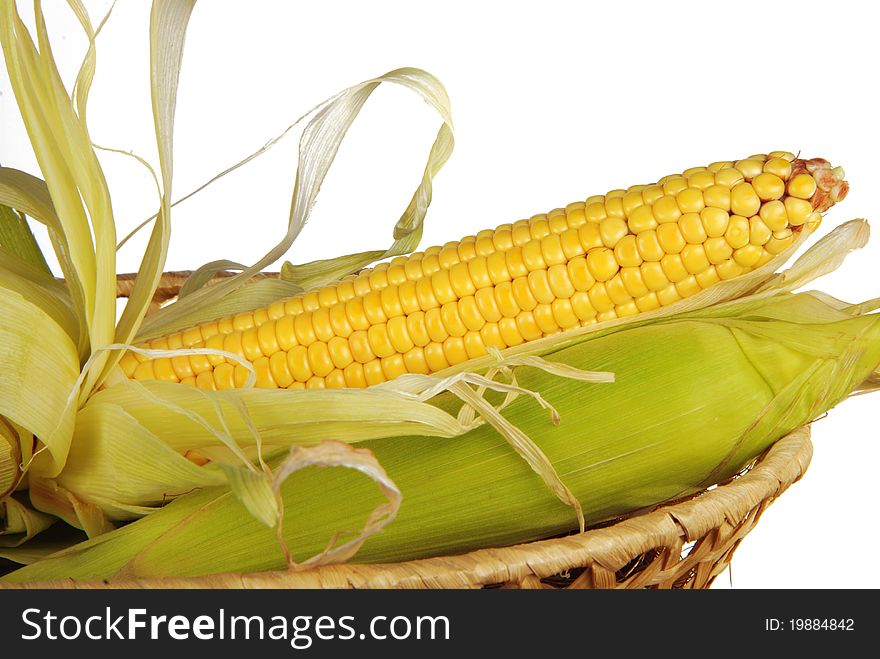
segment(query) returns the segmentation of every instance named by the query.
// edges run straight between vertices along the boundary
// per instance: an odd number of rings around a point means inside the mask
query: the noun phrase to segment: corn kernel
[[[551,234],[541,239],[540,244],[541,249],[544,260],[548,267],[554,265],[563,264],[567,260],[563,251],[561,241],[559,234]]]
[[[769,254],[776,255],[781,253],[790,247],[794,241],[794,235],[793,233],[784,238],[780,238],[772,237],[764,246],[764,248]]]
[[[487,352],[481,336],[478,331],[469,331],[462,339],[467,359],[474,359],[487,354]]]
[[[260,349],[258,338],[258,331],[256,327],[252,327],[240,333],[242,349],[244,353],[244,357],[250,361],[254,361],[255,359],[263,354]]]
[[[715,173],[724,169],[733,167],[733,161],[718,161],[712,163],[707,167],[707,171]]]
[[[800,199],[807,200],[811,198],[816,191],[817,187],[816,182],[812,176],[808,174],[797,174],[789,180],[787,187],[789,195]]]
[[[703,170],[690,175],[687,177],[689,186],[703,191],[712,186],[715,185],[714,173],[703,169]]]
[[[655,217],[651,206],[643,205],[634,210],[629,219],[627,224],[628,230],[635,234],[648,230],[654,229],[658,224],[657,220]]]
[[[195,379],[195,387],[206,390],[216,390],[216,385],[212,371],[207,371],[198,374]],[[280,353],[286,361],[286,353]]]
[[[671,284],[666,287],[656,292],[657,299],[661,306],[666,306],[674,303],[680,300],[681,298],[674,284]]]
[[[556,322],[552,312],[552,308],[550,304],[539,304],[532,312],[535,322],[543,335],[551,334],[556,332],[560,329]]]
[[[533,295],[539,303],[549,304],[555,297],[549,283],[546,270],[536,270],[528,275],[527,279]]]
[[[673,176],[668,178],[662,183],[664,194],[675,196],[680,192],[687,189],[687,182],[685,178],[681,176]]]
[[[806,223],[813,211],[812,205],[806,200],[794,197],[786,197],[784,202],[788,223],[792,226],[800,226]]]
[[[234,377],[235,369],[233,365],[228,363],[224,363],[217,366],[213,371],[214,389],[219,390],[235,388],[235,382]]]
[[[349,321],[346,312],[346,303],[341,302],[329,308],[328,316],[331,326],[335,334],[347,338],[354,330]],[[276,321],[276,337],[281,348],[285,351],[297,343],[293,331],[293,317],[289,316],[284,316]]]
[[[551,305],[554,318],[557,325],[563,329],[568,329],[579,324],[578,318],[573,309],[571,301],[567,299],[555,299]]]
[[[730,211],[730,189],[721,185],[714,185],[702,191],[706,207],[716,208],[725,211]]]
[[[406,369],[404,360],[402,354],[393,354],[380,360],[381,365],[384,377],[387,380],[391,380],[407,372]]]
[[[511,282],[511,290],[517,306],[522,310],[531,311],[538,303],[529,286],[527,277],[518,277]]]
[[[545,215],[539,215],[533,217],[530,221],[530,234],[533,240],[538,240],[538,241],[551,233],[548,222]]]
[[[761,205],[761,201],[750,183],[744,182],[733,187],[731,191],[731,213],[746,217],[750,217],[758,213]]]
[[[643,260],[639,252],[636,240],[636,236],[632,235],[626,235],[616,246],[614,252],[614,257],[620,267],[637,267]]]
[[[779,200],[773,200],[763,204],[759,213],[759,215],[766,225],[773,231],[778,231],[788,227],[788,218],[784,203]]]
[[[610,280],[618,270],[618,263],[615,257],[615,252],[607,248],[591,249],[586,258],[588,268],[593,278],[600,282]]]
[[[425,313],[421,311],[406,316],[407,330],[411,338],[416,346],[423,347],[429,343],[430,339],[425,322]]]
[[[749,180],[753,179],[762,173],[764,164],[762,160],[755,159],[751,159],[740,160],[735,163],[735,167],[745,178]]]
[[[622,219],[626,217],[623,209],[622,198],[621,196],[608,198],[606,194],[606,200],[604,204],[606,216],[609,217],[618,217]]]
[[[300,382],[305,382],[313,376],[309,362],[307,350],[304,346],[299,345],[294,347],[286,353],[287,357],[288,368],[294,379]],[[215,368],[215,382],[217,379],[217,374],[225,364]],[[223,388],[218,381],[218,388]],[[230,377],[232,372],[230,371]]]
[[[704,245],[706,255],[710,263],[717,264],[722,262],[730,258],[733,250],[727,242],[720,236],[715,238],[709,238]]]
[[[665,274],[659,262],[645,262],[640,267],[643,281],[650,291],[657,291],[666,287],[670,283]]]
[[[733,259],[740,265],[746,268],[754,267],[763,252],[762,247],[754,244],[749,244],[733,251]]]
[[[448,331],[443,323],[441,313],[439,307],[425,312],[424,320],[426,329],[431,341],[441,343],[447,339],[449,335]]]
[[[753,245],[763,246],[772,236],[772,232],[758,215],[749,219],[750,227],[750,243]]]
[[[499,327],[499,323],[487,323],[479,332],[481,338],[485,346],[490,347],[503,348],[507,345],[502,338]]]
[[[385,381],[384,370],[383,372],[381,362],[378,358],[363,365],[364,374],[368,386],[379,384]]]
[[[677,223],[672,223],[668,224],[660,224],[656,230],[657,237],[664,252],[668,254],[677,254],[682,250],[686,243]]]
[[[784,180],[788,180],[791,175],[791,163],[784,158],[775,157],[771,157],[764,163],[763,172],[773,174]]]
[[[637,208],[644,205],[644,201],[642,197],[641,190],[634,191],[630,190],[622,197],[622,204],[624,213],[627,218],[630,217],[631,213]]]
[[[647,294],[649,290],[646,285],[642,276],[640,267],[625,267],[620,270],[619,276],[623,283],[630,297],[635,298]]]
[[[344,388],[346,387],[346,382],[343,371],[335,369],[324,378],[326,387],[335,389]]]
[[[675,196],[668,195],[656,200],[652,206],[652,212],[657,222],[661,224],[675,222],[678,220],[682,213],[679,207]]]
[[[680,210],[683,214],[690,213],[699,213],[705,207],[705,203],[702,191],[696,188],[687,188],[676,194],[676,201]]]
[[[560,242],[565,259],[567,261],[577,256],[583,255],[585,251],[581,243],[576,229],[569,229],[560,235]]]
[[[606,291],[611,301],[616,305],[624,304],[631,300],[631,297],[626,288],[619,272],[614,277],[605,284]]]
[[[512,347],[520,344],[525,341],[518,331],[515,318],[509,318],[505,317],[498,323],[499,333],[506,346]]]
[[[644,188],[641,192],[643,200],[646,205],[652,205],[659,199],[665,195],[661,185],[651,185]]]
[[[548,266],[544,260],[539,240],[534,240],[522,246],[522,253],[523,261],[528,272],[540,269],[544,269]]]
[[[681,297],[685,298],[700,292],[701,288],[694,274],[679,282],[675,282],[676,289]]]
[[[745,180],[743,174],[738,169],[732,168],[726,168],[716,172],[715,176],[716,184],[721,185],[730,189]]]
[[[440,310],[441,321],[449,334],[455,337],[461,337],[466,333],[468,328],[464,324],[458,311],[459,307],[457,302],[452,302],[443,305]],[[379,355],[383,357],[388,355]]]
[[[597,223],[602,221],[608,216],[605,209],[604,200],[600,202],[588,203],[585,207],[584,213],[588,222],[593,222]]]
[[[494,288],[494,295],[497,306],[501,312],[502,316],[510,318],[514,317],[519,313],[520,309],[513,294],[512,282],[503,282]]]
[[[457,248],[448,246],[444,246],[440,251],[437,256],[438,261],[441,269],[446,270],[450,269],[454,265],[460,262],[460,259]]]
[[[781,198],[785,192],[785,182],[775,174],[764,172],[755,177],[752,183],[754,190],[762,201],[769,201]]]
[[[660,264],[665,275],[671,282],[676,283],[688,277],[689,273],[684,264],[683,260],[679,254],[667,254],[661,259]]]
[[[415,347],[403,354],[404,363],[408,372],[413,373],[426,374],[430,372],[425,358],[424,350],[420,347]]]
[[[629,231],[626,221],[620,218],[614,217],[608,217],[599,224],[599,233],[601,240],[605,247],[613,248],[621,238],[627,235]]]
[[[242,331],[250,328],[255,325],[254,318],[252,313],[240,313],[232,317],[232,324],[235,331]]]
[[[585,204],[581,201],[581,206],[578,208],[567,209],[566,217],[569,227],[574,228],[578,228],[587,222],[585,211]]]
[[[590,290],[588,293],[591,306],[599,313],[605,312],[613,309],[613,304],[609,297],[604,282],[597,282]]]
[[[474,297],[475,302],[480,316],[489,322],[498,322],[502,316],[501,312],[495,298],[494,289],[490,288],[478,289]]]
[[[660,302],[655,292],[651,292],[651,293],[636,299],[635,303],[640,312],[646,312],[658,309],[660,306]]]
[[[718,283],[720,279],[714,266],[710,266],[695,276],[698,283],[702,289],[706,289]]]
[[[678,220],[678,227],[686,242],[690,244],[702,244],[708,238],[703,225],[701,216],[697,213],[686,213]]]
[[[521,247],[515,247],[504,253],[507,269],[512,279],[523,276],[528,275],[528,269],[525,264]]]
[[[328,349],[335,368],[343,369],[354,361],[350,346],[349,341],[339,336],[334,336],[328,343]],[[276,381],[280,384],[282,380],[287,378],[279,378],[278,374],[274,373]],[[270,366],[272,366],[272,361],[278,353],[274,353],[270,359]],[[280,371],[281,367],[280,362],[277,366]],[[280,386],[287,386],[285,383]]]
[[[594,248],[603,246],[600,230],[600,224],[596,223],[589,223],[582,226],[578,231],[579,239],[584,250],[586,252]]]
[[[740,265],[733,259],[728,259],[714,266],[721,280],[728,280],[736,277],[744,273],[746,269]]]
[[[644,261],[659,261],[665,254],[658,239],[657,233],[653,230],[641,232],[636,238],[636,244],[639,254]]]
[[[520,335],[526,341],[532,341],[542,337],[542,333],[531,311],[522,311],[515,319],[517,329]]]
[[[717,238],[723,236],[727,229],[729,222],[729,217],[728,213],[720,209],[712,207],[708,207],[703,209],[700,214],[701,219],[706,235],[710,238]]]
[[[597,313],[590,300],[588,293],[583,291],[577,291],[571,298],[572,309],[580,321],[588,321],[594,319]]]
[[[318,341],[308,346],[307,351],[307,356],[311,370],[316,375],[320,377],[324,377],[332,371],[334,366],[326,343]],[[385,327],[383,326],[374,326],[377,327]]]
[[[458,314],[466,328],[471,331],[478,331],[485,324],[486,320],[480,313],[476,300],[474,296],[467,296],[462,298],[458,302]],[[405,352],[405,350],[401,350],[395,345],[399,352]]]
[[[750,227],[749,220],[741,216],[730,216],[728,227],[725,233],[725,238],[734,250],[749,244],[750,234]]]
[[[344,378],[347,386],[351,388],[363,388],[367,386],[366,377],[364,371],[363,365],[357,362],[354,362],[344,369],[343,372]]]
[[[689,244],[682,250],[681,257],[686,269],[692,274],[697,275],[711,266],[709,262],[702,244]]]

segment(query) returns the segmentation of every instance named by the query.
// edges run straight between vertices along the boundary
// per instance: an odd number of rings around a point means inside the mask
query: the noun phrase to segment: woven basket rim
[[[145,589],[225,588],[234,589],[285,588],[472,588],[546,579],[585,566],[594,566],[612,575],[653,549],[676,548],[667,559],[693,571],[682,559],[681,547],[727,529],[724,544],[713,561],[722,565],[707,579],[706,584],[729,562],[732,551],[757,520],[762,510],[805,474],[813,453],[808,425],[796,429],[776,442],[738,477],[686,500],[662,505],[651,511],[626,517],[612,524],[563,537],[498,548],[481,549],[462,554],[391,563],[328,565],[299,570],[168,578],[79,581],[71,579],[17,584],[0,584],[0,588]]]

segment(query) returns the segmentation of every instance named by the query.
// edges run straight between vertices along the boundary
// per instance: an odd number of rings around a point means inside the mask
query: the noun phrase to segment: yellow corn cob
[[[816,229],[824,212],[849,191],[841,170],[822,159],[804,160],[784,151],[737,161],[717,162],[662,178],[655,184],[619,189],[541,214],[382,264],[316,291],[150,341],[141,347],[160,349],[207,347],[236,353],[255,364],[257,387],[282,388],[366,387],[408,372],[430,373],[484,354],[487,346],[505,348],[579,326],[652,310],[681,300],[717,283],[758,268],[791,245],[798,231]],[[119,363],[128,378],[174,381],[211,390],[244,386],[248,370],[222,357],[198,355],[151,359],[128,351]]]

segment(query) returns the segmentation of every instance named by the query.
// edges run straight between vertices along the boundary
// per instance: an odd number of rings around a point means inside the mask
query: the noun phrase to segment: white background
[[[457,145],[451,160],[437,178],[422,246],[441,243],[614,188],[647,182],[695,165],[779,149],[827,158],[845,167],[853,190],[847,200],[829,213],[819,234],[854,216],[879,220],[880,136],[875,31],[878,17],[868,2],[792,2],[532,3],[203,1],[194,12],[187,39],[176,124],[175,196],[181,195],[254,150],[312,106],[346,86],[402,66],[423,67],[443,80],[452,99]],[[879,538],[876,524],[879,395],[848,400],[814,426],[815,457],[806,477],[771,507],[734,556],[732,576],[722,575],[715,587],[879,587],[880,576],[870,563]],[[298,262],[389,245],[391,227],[416,186],[439,121],[425,104],[401,89],[379,89],[354,125],[324,186],[311,221],[288,257]],[[283,235],[295,170],[295,135],[264,157],[175,209],[168,269],[190,269],[217,257],[252,263]],[[98,72],[90,105],[89,123],[95,143],[136,152],[156,164],[148,100],[148,0],[120,0],[99,41]],[[156,209],[155,189],[140,166],[118,155],[103,155],[121,236]],[[879,237],[820,284],[827,293],[857,302],[880,295]],[[38,173],[3,69],[0,75],[0,163]],[[46,9],[64,79],[73,80],[85,43],[64,2],[47,0]],[[135,240],[119,253],[119,271],[135,271],[144,242]],[[109,3],[91,0],[88,4],[96,23]]]

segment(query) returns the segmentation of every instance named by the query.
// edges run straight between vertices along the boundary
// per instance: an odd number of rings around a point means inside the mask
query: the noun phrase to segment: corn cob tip
[[[792,179],[799,175],[812,178],[815,185],[815,191],[809,199],[815,211],[819,213],[825,212],[838,202],[845,198],[849,190],[849,185],[845,178],[845,173],[842,167],[833,167],[830,162],[822,158],[815,158],[811,159],[795,159],[792,163]]]

